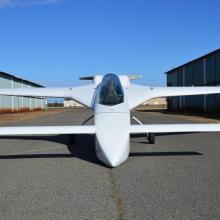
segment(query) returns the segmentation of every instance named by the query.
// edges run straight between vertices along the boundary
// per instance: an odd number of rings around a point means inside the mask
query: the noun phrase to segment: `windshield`
[[[108,74],[104,76],[101,84],[99,98],[99,103],[105,105],[110,105],[110,106],[119,104],[124,102],[124,96],[123,89],[121,85],[120,81],[117,75],[113,74]]]

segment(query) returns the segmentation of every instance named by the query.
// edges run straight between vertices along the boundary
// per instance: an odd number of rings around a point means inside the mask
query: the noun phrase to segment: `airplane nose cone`
[[[96,153],[99,159],[107,165],[111,167],[115,167],[118,166],[125,161],[128,157],[130,149],[129,134],[130,119],[130,115],[125,113],[99,113],[95,115],[96,133]]]
[[[110,156],[109,158],[109,156],[105,154],[104,159],[106,161],[105,163],[109,166],[114,168],[118,166],[124,162],[127,158],[127,155],[125,158],[121,155],[119,154],[112,156],[114,157]]]
[[[120,160],[114,160],[116,161],[112,160],[110,161],[109,162],[109,166],[113,168],[117,167],[118,166],[122,163],[124,163],[119,161]]]
[[[111,167],[116,167],[123,163],[128,157],[130,149],[129,142],[129,136],[128,132],[124,131],[126,132],[122,132],[119,134],[113,134],[115,135],[109,134],[104,136],[100,134],[96,134],[96,151],[98,158],[102,161],[107,165]]]

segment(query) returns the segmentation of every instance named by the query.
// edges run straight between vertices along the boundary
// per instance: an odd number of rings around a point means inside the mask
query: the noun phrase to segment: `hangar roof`
[[[181,65],[177,67],[173,68],[170,70],[169,71],[165,72],[165,74],[169,74],[169,73],[182,67],[193,62],[203,58],[216,52],[220,52],[220,48],[218,49],[213,51],[209,53],[199,57],[195,59]]]
[[[45,87],[43,86],[38,84],[24,79],[20,78],[17,77],[7,73],[0,71],[0,77],[4,77],[15,80],[23,82],[24,84],[28,84],[33,86],[34,87]]]

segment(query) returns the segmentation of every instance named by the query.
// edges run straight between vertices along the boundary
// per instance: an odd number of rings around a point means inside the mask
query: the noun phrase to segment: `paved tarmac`
[[[78,135],[74,146],[68,146],[68,135],[33,137],[1,137],[0,142],[0,219],[92,219],[96,220],[113,219],[141,219],[164,219],[196,219],[203,220],[220,218],[220,133],[198,133],[194,134],[157,135],[155,145],[147,144],[144,137],[135,138],[131,139],[131,153],[129,159],[122,165],[113,169],[103,166],[96,158],[94,148],[94,137],[87,135]],[[68,112],[46,116],[16,123],[15,125],[63,125],[80,124],[93,113],[86,109],[78,109]],[[181,118],[151,113],[138,112],[134,114],[144,123],[191,123]]]

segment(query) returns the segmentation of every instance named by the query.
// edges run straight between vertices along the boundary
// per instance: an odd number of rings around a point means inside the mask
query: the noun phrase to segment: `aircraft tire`
[[[155,135],[151,133],[149,133],[148,136],[148,140],[149,144],[155,144]]]

